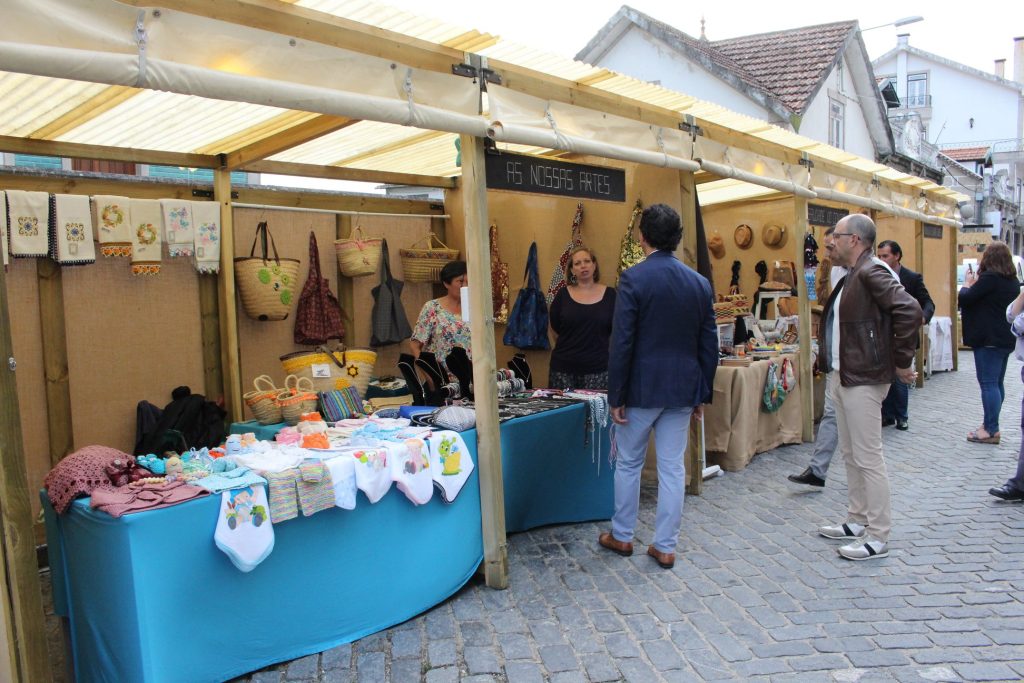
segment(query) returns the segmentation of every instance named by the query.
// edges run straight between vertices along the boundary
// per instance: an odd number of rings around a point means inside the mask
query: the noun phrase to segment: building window
[[[841,58],[837,64],[836,73],[836,80],[837,88],[838,92],[843,93],[844,91],[844,73],[843,62]]]
[[[908,75],[907,90],[907,107],[926,107],[930,106],[930,100],[928,94],[928,85],[927,74],[923,73]]]
[[[844,148],[845,137],[844,132],[844,121],[845,105],[833,99],[829,99],[829,144],[838,148]]]

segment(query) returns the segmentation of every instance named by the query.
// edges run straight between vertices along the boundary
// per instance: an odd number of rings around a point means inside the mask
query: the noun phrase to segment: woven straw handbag
[[[316,411],[318,407],[318,397],[313,388],[312,382],[308,378],[289,375],[285,381],[286,389],[280,392],[277,398],[277,402],[281,409],[282,417],[287,424],[293,426],[299,422],[302,414]]]
[[[285,372],[311,381],[314,390],[322,392],[354,386],[358,389],[360,396],[364,395],[373,372],[377,356],[376,352],[366,349],[352,349],[332,351],[322,345],[313,351],[303,351],[286,354],[279,358]]]
[[[251,318],[263,321],[279,321],[287,318],[294,302],[300,262],[296,259],[280,258],[266,222],[259,222],[249,257],[239,257],[234,259],[236,285],[246,314]],[[261,244],[261,256],[255,256],[257,241]],[[268,240],[273,253],[272,258],[268,252]]]
[[[376,272],[380,262],[382,253],[382,238],[364,237],[362,228],[357,225],[349,238],[335,240],[335,247],[339,269],[342,275],[349,277],[356,277],[372,275]]]
[[[282,421],[281,407],[276,401],[277,396],[281,393],[282,389],[276,387],[272,379],[267,375],[260,375],[253,380],[254,390],[244,394],[243,399],[256,419],[263,425],[277,424]]]
[[[429,232],[425,237],[407,248],[400,249],[400,255],[403,268],[404,281],[421,283],[428,282],[440,282],[440,270],[448,263],[459,258],[459,250],[450,248],[438,239],[435,233]],[[425,248],[416,247],[423,241],[427,242]],[[433,246],[434,241],[441,246]]]

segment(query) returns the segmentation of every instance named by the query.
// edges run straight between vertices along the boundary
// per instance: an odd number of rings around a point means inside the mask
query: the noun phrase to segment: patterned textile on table
[[[57,194],[52,196],[50,231],[50,258],[62,265],[78,265],[95,263],[96,257],[93,235],[93,223],[89,197],[84,195]]]
[[[96,225],[101,254],[106,257],[130,257],[132,253],[130,200],[127,196],[104,195],[95,195],[93,199],[94,221]]]
[[[9,228],[8,226],[10,254],[16,258],[37,257],[47,256],[49,252],[48,231],[50,207],[48,192],[31,192],[16,190],[7,190]]]
[[[130,204],[131,227],[130,236],[132,251],[131,255],[132,271],[133,275],[154,274],[159,274],[161,266],[161,227],[163,218],[161,206],[159,200],[143,200],[131,199]]]
[[[297,467],[278,472],[262,472],[268,483],[271,520],[274,524],[296,518],[300,508],[305,517],[335,506],[335,493],[330,471],[320,460],[305,459]]]
[[[62,459],[45,477],[44,484],[49,500],[58,514],[63,514],[77,496],[89,496],[96,487],[111,483],[108,471],[121,471],[135,465],[134,456],[112,448],[96,445],[81,448]]]

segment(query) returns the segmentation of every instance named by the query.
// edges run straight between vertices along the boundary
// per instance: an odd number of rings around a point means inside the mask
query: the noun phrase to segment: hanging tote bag
[[[345,330],[342,320],[342,313],[339,302],[329,287],[329,280],[321,276],[318,247],[315,233],[311,230],[309,252],[310,260],[309,273],[298,302],[293,339],[296,344],[311,345],[325,344],[329,339],[343,339]]]
[[[280,258],[267,223],[263,221],[258,224],[249,257],[238,257],[234,259],[236,285],[246,314],[251,318],[263,321],[274,321],[283,320],[288,317],[293,301],[300,263],[298,259]],[[261,256],[255,256],[257,241],[261,246]],[[268,241],[273,253],[272,258],[268,252]]]
[[[490,255],[492,282],[492,298],[494,322],[498,324],[506,324],[509,314],[509,271],[508,264],[500,259],[497,241],[497,225],[491,224],[489,231]]]
[[[537,245],[534,241],[530,247],[524,277],[524,284],[518,293],[517,298],[509,317],[507,327],[503,337],[504,344],[522,349],[531,349],[546,350],[550,348],[548,337],[548,310],[544,295],[539,286],[539,278],[537,266]]]
[[[448,247],[431,231],[425,237],[407,248],[400,249],[400,255],[405,281],[419,283],[440,282],[440,272],[447,263],[458,259],[460,251]],[[426,248],[416,246],[425,241]],[[435,241],[440,246],[433,246]]]
[[[582,245],[581,227],[583,216],[583,203],[578,203],[572,225],[571,239],[560,256],[551,278],[547,292],[546,299],[548,306],[552,303],[556,294],[566,285],[565,279],[569,266],[570,253],[576,247]]]
[[[642,202],[638,199],[635,205],[628,224],[627,229],[621,241],[619,263],[617,269],[616,286],[623,271],[645,260],[645,254],[639,240],[634,236],[634,229],[637,225],[643,211]]]
[[[387,242],[383,239],[381,261],[381,280],[379,285],[371,290],[374,301],[371,317],[371,325],[372,329],[371,346],[376,347],[398,343],[411,337],[412,331],[400,297],[405,283],[394,278],[391,274]]]
[[[335,240],[335,246],[338,264],[341,274],[347,277],[356,277],[372,275],[376,272],[382,253],[382,238],[367,238],[363,236],[362,228],[357,225],[350,238]]]
[[[368,349],[352,349],[332,351],[323,345],[312,351],[299,351],[280,356],[280,361],[285,372],[301,378],[306,377],[312,381],[314,390],[320,392],[355,386],[361,395],[365,395],[366,390],[375,366],[377,353]]]

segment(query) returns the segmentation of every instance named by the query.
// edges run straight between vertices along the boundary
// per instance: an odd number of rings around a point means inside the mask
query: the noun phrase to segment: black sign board
[[[592,199],[625,202],[625,170],[560,161],[546,158],[503,152],[487,152],[485,159],[487,188],[554,195],[585,199]]]
[[[828,227],[835,227],[839,220],[849,215],[849,210],[835,208],[813,204],[808,204],[808,223],[812,225]]]

